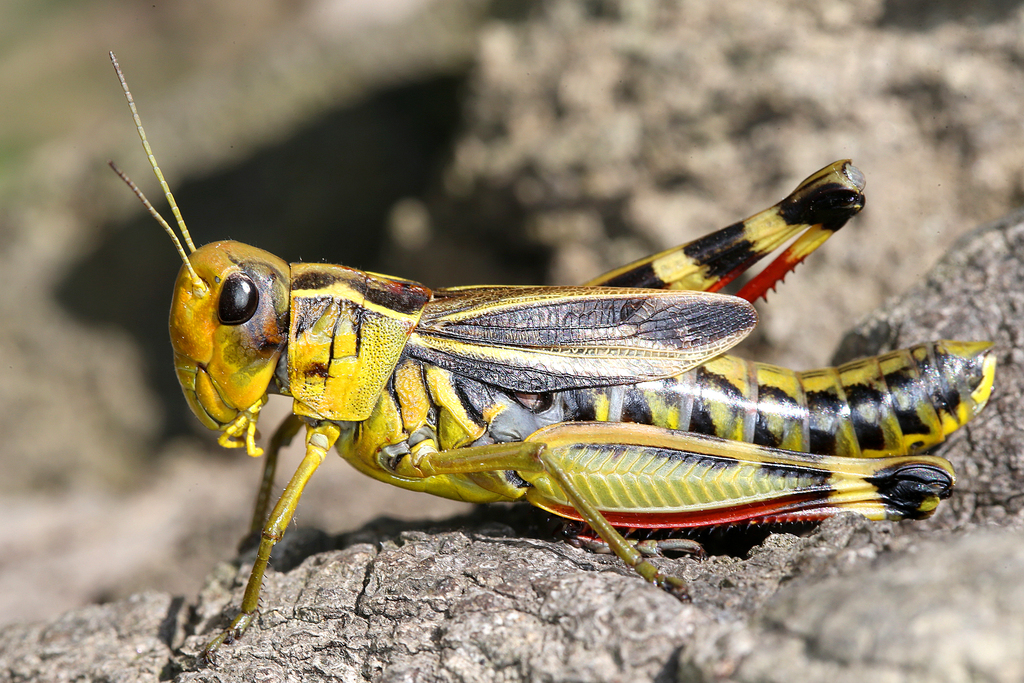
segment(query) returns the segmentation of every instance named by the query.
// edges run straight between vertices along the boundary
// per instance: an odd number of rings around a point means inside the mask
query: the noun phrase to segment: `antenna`
[[[196,250],[176,202],[155,158],[147,138],[130,91],[114,53],[110,51],[109,56],[127,99],[136,127],[152,168],[165,194],[190,253]],[[112,161],[108,161],[109,165],[137,196],[152,216],[156,219],[171,238],[189,273],[194,287],[201,293],[206,291],[207,286],[194,270],[178,237],[165,219],[160,215],[133,181]]]

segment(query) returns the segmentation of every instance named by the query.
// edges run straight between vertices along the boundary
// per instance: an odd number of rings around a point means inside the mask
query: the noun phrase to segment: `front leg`
[[[271,438],[265,455],[264,468],[251,522],[250,531],[246,538],[244,544],[255,534],[260,533],[267,519],[267,510],[270,503],[278,458],[280,451],[291,443],[292,439],[300,430],[304,424],[301,418],[294,414],[289,414],[287,418],[278,426]]]
[[[204,651],[204,657],[208,662],[213,660],[216,651],[222,644],[232,642],[244,633],[256,617],[263,577],[267,567],[273,547],[282,537],[293,516],[306,484],[337,440],[341,430],[337,424],[325,422],[307,429],[306,442],[306,454],[280,497],[263,527],[257,555],[244,593],[240,611],[231,624],[209,643]]]

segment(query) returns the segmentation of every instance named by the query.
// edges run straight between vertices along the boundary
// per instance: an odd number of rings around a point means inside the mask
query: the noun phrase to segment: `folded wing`
[[[408,355],[457,373],[511,390],[533,393],[655,380],[685,372],[735,345],[755,327],[757,318],[752,305],[735,297],[699,292],[590,287],[469,287],[435,291],[435,298],[427,304],[406,349]]]

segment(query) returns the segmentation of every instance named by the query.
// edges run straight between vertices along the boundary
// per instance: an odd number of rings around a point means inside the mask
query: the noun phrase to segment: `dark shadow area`
[[[640,541],[663,541],[668,542],[661,548],[667,556],[680,556],[692,554],[671,547],[671,541],[683,539],[698,542],[707,556],[727,556],[741,559],[746,557],[753,548],[760,545],[773,533],[788,533],[802,535],[815,528],[815,524],[788,523],[784,524],[739,524],[687,529],[620,529],[626,539]],[[579,542],[572,539],[578,534],[587,537],[594,537],[593,531],[581,523],[563,520],[549,516],[548,536],[560,538],[574,544]]]
[[[706,529],[693,530],[683,536],[701,543],[708,556],[726,556],[742,559],[747,558],[754,548],[761,545],[771,534],[784,533],[805,536],[818,527],[815,523],[781,523],[779,524],[754,524],[714,527]]]
[[[973,21],[980,25],[1002,22],[1010,18],[1021,4],[1020,0],[888,0],[878,24],[883,27],[888,26],[914,31],[930,29],[947,22]]]
[[[471,283],[488,274],[493,282],[539,281],[547,261],[538,249],[518,246],[522,214],[508,190],[481,190],[456,207],[442,199],[439,180],[460,124],[463,75],[408,84],[378,93],[359,104],[328,113],[283,142],[266,147],[234,167],[204,177],[190,178],[173,190],[197,245],[223,239],[236,239],[270,251],[289,261],[331,262],[422,281],[430,285]],[[196,425],[181,396],[172,364],[166,324],[172,287],[180,263],[166,235],[141,207],[137,215],[125,224],[108,227],[106,241],[71,271],[58,288],[57,299],[75,316],[92,325],[124,327],[143,351],[151,385],[164,402],[164,438],[192,431]],[[389,212],[397,200],[407,197],[419,197],[429,207],[435,239],[419,253],[394,255],[385,233]]]

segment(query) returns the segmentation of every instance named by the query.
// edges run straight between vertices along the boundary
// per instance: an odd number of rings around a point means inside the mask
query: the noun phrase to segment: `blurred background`
[[[1024,10],[1017,0],[858,0],[711,3],[626,0],[291,0],[284,2],[135,3],[124,0],[7,1],[0,4],[0,338],[4,368],[0,391],[0,502],[9,536],[0,563],[0,623],[45,619],[71,608],[149,588],[192,596],[216,561],[230,559],[247,525],[261,465],[238,451],[223,451],[188,412],[174,376],[165,322],[178,262],[169,240],[105,164],[112,157],[163,208],[106,51],[117,53],[156,153],[197,243],[236,238],[295,261],[335,262],[439,285],[483,283],[573,283],[745,217],[779,200],[804,177],[836,159],[852,158],[867,177],[868,208],[761,306],[762,323],[744,354],[800,368],[825,364],[847,326],[919,277],[965,232],[1024,203]],[[344,463],[326,462],[303,499],[296,522],[338,532],[351,530],[382,514],[413,519],[440,518],[464,509],[454,503],[403,492],[361,478]],[[289,407],[283,399],[263,413],[264,434]],[[297,460],[294,451],[281,463],[282,479]]]

